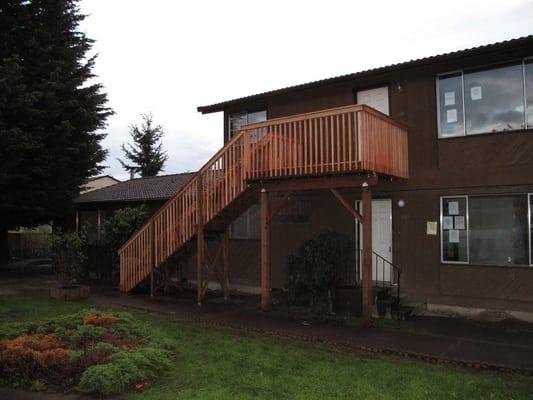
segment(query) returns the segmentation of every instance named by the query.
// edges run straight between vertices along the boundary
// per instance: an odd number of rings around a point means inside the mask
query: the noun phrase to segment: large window
[[[453,73],[439,76],[437,80],[438,88],[438,111],[439,133],[440,138],[533,128],[533,68],[531,62],[523,62],[487,69]]]
[[[231,224],[230,229],[230,237],[233,239],[260,239],[260,209],[259,205],[254,205],[242,214]]]
[[[441,201],[441,236],[442,262],[461,263],[468,263],[476,265],[492,265],[503,266],[528,265],[532,264],[531,255],[531,216],[530,209],[533,204],[531,200],[532,196],[527,194],[514,194],[510,195],[468,196],[443,197]]]
[[[267,113],[263,110],[264,111],[248,112],[242,112],[229,115],[229,134],[230,138],[237,132],[238,132],[243,125],[259,122],[265,121],[267,118]]]

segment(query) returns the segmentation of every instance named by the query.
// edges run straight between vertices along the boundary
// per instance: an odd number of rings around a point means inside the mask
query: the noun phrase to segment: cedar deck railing
[[[151,269],[158,266],[177,250],[196,235],[198,225],[202,226],[212,220],[233,201],[247,189],[249,182],[266,179],[353,173],[365,171],[402,178],[408,178],[407,129],[388,117],[365,105],[354,105],[270,120],[245,126],[218,152],[119,249],[120,265],[120,289],[124,292],[129,291],[150,274]],[[200,203],[201,207],[199,214],[197,207]]]

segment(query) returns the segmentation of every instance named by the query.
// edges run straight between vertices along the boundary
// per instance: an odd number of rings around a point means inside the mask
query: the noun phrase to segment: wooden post
[[[224,283],[223,292],[224,300],[227,301],[229,297],[229,239],[229,227],[224,234],[222,240],[223,240],[222,247],[223,274],[223,285]]]
[[[202,306],[203,294],[204,293],[203,286],[203,270],[205,262],[204,257],[204,249],[205,245],[203,223],[203,200],[202,175],[198,173],[197,186],[196,213],[197,217],[197,302],[198,306]]]
[[[270,243],[269,215],[269,210],[268,195],[265,189],[261,189],[260,201],[261,237],[261,310],[265,312],[270,310],[271,304],[270,281]]]
[[[366,326],[370,325],[372,314],[373,305],[372,270],[372,197],[369,185],[365,182],[362,187],[363,226],[363,257],[362,280],[362,325]]]
[[[154,298],[154,291],[155,279],[154,275],[155,265],[155,225],[153,221],[150,225],[150,262],[151,266],[150,273],[150,297]]]

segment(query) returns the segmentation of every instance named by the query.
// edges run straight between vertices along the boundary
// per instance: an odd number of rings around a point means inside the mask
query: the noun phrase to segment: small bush
[[[118,320],[116,317],[111,314],[105,313],[100,314],[96,314],[90,313],[85,316],[83,320],[83,324],[85,325],[108,326],[116,324]]]
[[[45,380],[54,384],[61,384],[63,380],[61,372],[67,370],[70,360],[69,353],[62,341],[53,334],[41,335],[43,334],[34,334],[32,335],[22,335],[16,338],[6,341],[0,342],[0,372],[23,383],[28,382],[33,382],[37,380],[41,382]]]
[[[57,232],[51,235],[49,245],[54,267],[61,277],[63,287],[69,287],[78,280],[82,273],[82,269],[87,261],[86,250],[86,242],[84,236],[74,233]]]
[[[107,332],[105,328],[97,326],[91,325],[80,325],[70,336],[72,342],[76,345],[81,347],[85,347],[92,343],[96,342],[101,337]]]
[[[159,374],[171,367],[170,352],[160,349],[151,347],[147,347],[135,351],[118,353],[112,357],[109,363],[90,367],[82,375],[79,386],[80,391],[93,394],[107,395],[116,394],[125,391],[126,389],[133,388],[135,384],[156,379]]]
[[[290,302],[294,304],[307,304],[313,308],[317,308],[324,305],[342,277],[343,273],[355,265],[353,240],[345,235],[336,232],[326,231],[314,238],[303,243],[296,255],[290,255],[288,262],[288,272],[286,285]]]
[[[112,217],[106,220],[103,225],[103,232],[104,244],[111,250],[112,258],[112,270],[111,277],[113,281],[117,282],[119,274],[119,262],[117,253],[119,248],[143,225],[150,215],[146,206],[142,205],[137,207],[128,207],[117,210]]]
[[[79,386],[80,391],[88,393],[98,393],[105,396],[118,393],[123,390],[124,386],[118,366],[111,364],[104,364],[100,365],[96,365],[88,368],[82,375]]]

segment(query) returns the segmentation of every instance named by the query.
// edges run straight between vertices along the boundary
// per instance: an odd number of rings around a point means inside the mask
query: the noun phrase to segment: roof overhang
[[[467,56],[474,56],[503,50],[515,47],[533,46],[533,35],[527,36],[495,43],[423,58],[385,66],[330,78],[292,86],[239,98],[203,106],[197,107],[197,111],[205,114],[223,111],[227,108],[245,102],[257,102],[263,100],[268,97],[281,95],[300,90],[323,86],[334,83],[338,83],[355,79],[369,77],[376,75],[422,67],[433,64],[456,59]]]

